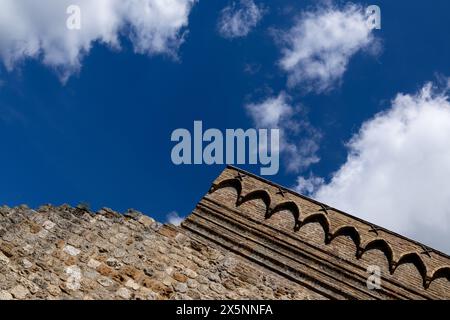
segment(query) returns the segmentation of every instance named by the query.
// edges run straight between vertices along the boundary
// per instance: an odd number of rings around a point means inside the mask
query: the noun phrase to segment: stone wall
[[[88,211],[67,206],[43,206],[35,211],[23,206],[18,208],[1,207],[0,212],[0,299],[239,299],[298,299],[321,298],[316,294],[310,292],[272,272],[258,268],[232,253],[222,249],[190,239],[180,227],[162,225],[151,218],[135,211],[130,211],[123,215],[106,208],[95,214]]]
[[[106,207],[95,214],[83,207],[75,208],[65,205],[57,207],[47,205],[35,210],[23,206],[16,208],[0,207],[0,299],[444,299],[450,299],[450,257],[417,242],[318,202],[236,168],[228,167],[213,183],[210,189],[180,227],[160,224],[151,218],[133,210],[120,214]],[[375,290],[367,285],[368,269],[376,266],[380,271],[380,287]]]

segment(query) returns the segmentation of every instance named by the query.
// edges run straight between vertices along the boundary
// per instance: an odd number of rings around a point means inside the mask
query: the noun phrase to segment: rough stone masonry
[[[74,208],[67,205],[57,206],[46,205],[34,210],[24,206],[14,208],[0,207],[0,299],[235,299],[239,298],[294,299],[307,298],[296,285],[270,272],[262,272],[232,253],[218,250],[188,238],[179,227],[162,225],[151,218],[133,210],[121,214],[105,208],[94,214],[84,209]]]

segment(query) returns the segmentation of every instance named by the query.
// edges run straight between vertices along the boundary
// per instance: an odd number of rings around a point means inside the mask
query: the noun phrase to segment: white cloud
[[[174,211],[171,212],[166,215],[166,220],[167,222],[176,226],[178,226],[183,222],[185,218],[184,217],[180,217],[178,213]]]
[[[226,38],[234,38],[247,36],[254,27],[256,27],[263,16],[265,11],[262,6],[256,5],[253,0],[240,0],[240,3],[234,2],[224,8],[221,13],[218,24],[218,28],[221,35]]]
[[[311,194],[324,184],[325,180],[323,178],[315,176],[311,174],[310,175],[310,176],[306,178],[301,176],[297,178],[296,191],[302,194],[310,195]]]
[[[303,119],[298,119],[301,114],[299,108],[295,108],[289,104],[290,97],[282,91],[278,96],[268,98],[262,102],[249,104],[245,106],[247,112],[253,120],[254,125],[258,128],[275,128],[280,129],[280,144],[279,149],[284,154],[287,170],[293,172],[298,172],[321,160],[316,154],[319,148],[318,142],[321,137],[320,133],[311,126],[309,122]]]
[[[414,95],[406,94],[398,94],[392,102],[391,108],[363,124],[358,134],[354,136],[348,144],[349,152],[346,163],[333,175],[331,181],[318,187],[312,196],[322,201],[372,222],[431,245],[450,253],[450,114],[450,101],[446,93],[436,93],[428,83],[420,92]]]
[[[289,105],[287,101],[287,97],[285,93],[281,93],[276,97],[272,97],[265,100],[260,103],[246,105],[246,109],[251,116],[256,126],[262,128],[279,128],[282,124],[281,122],[291,117],[293,113],[293,108]]]
[[[0,5],[0,57],[7,69],[11,70],[19,63],[27,58],[36,59],[57,70],[62,80],[66,80],[69,76],[80,69],[82,58],[88,53],[95,42],[99,42],[114,48],[120,48],[119,37],[124,35],[129,37],[137,53],[148,54],[165,54],[174,55],[183,40],[184,30],[188,23],[188,16],[191,9],[196,0],[60,0],[56,1],[52,0],[1,0]],[[81,30],[69,30],[66,25],[66,21],[69,16],[66,12],[69,5],[79,5],[81,12]]]
[[[379,50],[379,43],[373,35],[367,21],[365,12],[362,7],[351,4],[341,9],[330,7],[322,8],[302,14],[294,26],[281,36],[282,40],[282,57],[279,63],[282,69],[288,73],[288,85],[292,86],[301,85],[307,89],[319,92],[327,91],[339,82],[346,70],[350,59],[358,51],[365,50],[373,53]]]

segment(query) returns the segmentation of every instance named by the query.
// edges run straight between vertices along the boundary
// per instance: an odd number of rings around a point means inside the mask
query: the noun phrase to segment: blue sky
[[[419,187],[398,194],[399,203],[410,202],[417,207],[429,207],[429,202],[414,203],[415,195],[431,196],[437,210],[445,212],[433,219],[414,212],[407,206],[388,214],[374,210],[381,202],[380,211],[395,207],[384,198],[404,187],[396,184],[400,178],[408,186],[408,176],[399,176],[381,187],[372,186],[365,193],[378,195],[369,210],[366,203],[343,203],[353,191],[335,176],[348,162],[349,140],[371,141],[378,138],[373,134],[365,140],[360,130],[362,124],[381,112],[388,112],[395,106],[394,99],[402,92],[413,100],[448,102],[443,93],[450,73],[449,1],[392,1],[352,2],[363,7],[373,3],[381,7],[382,29],[371,31],[372,45],[351,52],[344,72],[323,91],[314,84],[288,84],[289,73],[280,66],[287,44],[280,40],[310,12],[313,20],[326,12],[345,12],[347,2],[287,1],[200,1],[190,4],[180,16],[186,20],[174,29],[151,25],[142,27],[171,36],[163,49],[147,43],[143,50],[137,50],[139,40],[125,32],[117,32],[120,47],[90,39],[88,49],[79,57],[79,65],[72,60],[53,62],[49,54],[59,42],[53,42],[31,54],[8,51],[12,46],[37,39],[45,39],[53,16],[48,16],[49,26],[30,15],[40,15],[42,11],[34,10],[22,15],[31,23],[40,23],[35,35],[18,32],[19,24],[2,22],[0,26],[17,36],[0,35],[2,65],[0,73],[0,144],[3,152],[0,158],[0,202],[12,206],[25,203],[32,207],[47,203],[57,204],[87,202],[95,209],[105,206],[121,211],[134,208],[163,221],[169,212],[176,211],[182,216],[189,213],[224,166],[188,165],[176,166],[171,162],[170,153],[174,143],[170,141],[171,132],[178,128],[192,129],[194,120],[202,120],[205,128],[250,128],[256,125],[245,105],[260,104],[283,93],[293,111],[291,115],[303,132],[286,135],[290,142],[300,147],[312,140],[318,147],[312,151],[320,161],[287,171],[290,155],[282,152],[279,174],[268,179],[310,194],[355,214],[446,250],[450,228],[450,215],[441,179],[424,180],[423,175],[417,177]],[[439,144],[429,150],[427,140],[415,135],[405,138],[417,138],[417,147],[406,146],[395,150],[413,150],[411,154],[396,151],[393,162],[380,167],[367,166],[362,177],[371,170],[392,170],[393,164],[401,166],[402,160],[432,154],[411,171],[426,171],[436,158],[447,160],[447,151]],[[227,6],[232,14],[241,8],[258,11],[245,16],[248,30],[227,34],[219,28]],[[440,92],[428,99],[419,93],[429,80]],[[450,131],[430,117],[429,127],[444,128],[435,135],[445,141]],[[396,138],[385,136],[378,137],[379,152],[386,152],[383,142]],[[67,18],[57,10],[41,10],[55,15],[55,21]],[[396,104],[405,109],[412,103],[400,99]],[[259,174],[259,166],[242,166],[247,170]],[[441,168],[442,179],[450,181],[446,176],[450,169]],[[365,147],[359,145],[353,150],[364,154]],[[90,8],[75,0],[81,6],[82,14]],[[32,2],[24,0],[23,11]],[[311,188],[306,190],[304,185],[313,181]],[[142,26],[137,24],[134,31],[136,35]],[[171,0],[175,4],[190,0]],[[387,179],[395,175],[386,173]]]

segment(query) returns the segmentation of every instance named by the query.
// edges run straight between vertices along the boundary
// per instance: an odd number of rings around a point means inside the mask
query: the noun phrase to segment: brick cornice
[[[339,268],[339,272],[348,272],[348,277],[335,282],[341,286],[346,282],[356,281],[355,288],[348,291],[355,293],[355,298],[367,298],[374,292],[366,292],[364,276],[364,267],[360,262],[369,251],[376,250],[383,252],[389,265],[383,293],[392,298],[440,298],[439,290],[428,290],[430,284],[441,278],[450,279],[450,259],[447,255],[381,227],[375,225],[287,189],[274,183],[229,165],[213,183],[207,195],[202,199],[194,212],[184,223],[185,229],[196,225],[197,231],[201,228],[204,236],[212,233],[208,228],[220,229],[227,224],[229,231],[222,230],[222,241],[227,242],[224,237],[230,237],[236,242],[243,241],[242,228],[248,226],[246,232],[250,234],[254,245],[259,241],[271,242],[269,246],[261,250],[274,256],[279,255],[278,248],[281,243],[292,249],[287,260],[293,262],[296,258],[295,251],[309,252],[322,257],[319,263],[322,267],[326,264]],[[318,247],[304,239],[300,240],[297,234],[302,228],[311,223],[317,223],[323,228],[325,247]],[[342,248],[354,251],[354,261],[343,259],[329,246],[335,239],[345,237],[352,240],[354,247]],[[422,287],[410,282],[409,275],[397,277],[399,266],[413,264],[422,278]],[[257,202],[259,210],[243,210],[244,207]],[[327,284],[325,278],[315,278],[325,286],[333,284],[333,280]],[[225,196],[220,196],[221,190],[234,190]],[[446,285],[442,290],[448,290],[449,283],[446,279]],[[220,243],[220,234],[213,239]],[[292,216],[286,217],[284,212],[289,212]],[[271,229],[269,238],[267,231]],[[327,276],[333,276],[333,271]],[[408,268],[410,273],[415,271]],[[213,227],[211,218],[215,224]]]

